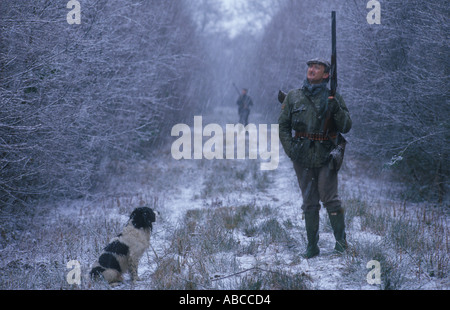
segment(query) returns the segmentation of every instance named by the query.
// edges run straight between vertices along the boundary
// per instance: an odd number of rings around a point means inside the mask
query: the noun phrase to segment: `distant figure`
[[[239,97],[237,101],[239,117],[239,123],[243,124],[245,126],[249,125],[248,124],[248,119],[250,112],[250,107],[253,106],[253,102],[250,96],[247,95],[248,90],[244,88],[243,90],[242,88],[242,93]]]

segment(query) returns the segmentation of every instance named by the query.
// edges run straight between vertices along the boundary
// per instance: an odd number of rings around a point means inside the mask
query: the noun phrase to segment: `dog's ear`
[[[134,227],[138,229],[144,227],[144,223],[142,215],[142,210],[139,209],[141,208],[137,208],[131,213],[130,218],[130,219]]]

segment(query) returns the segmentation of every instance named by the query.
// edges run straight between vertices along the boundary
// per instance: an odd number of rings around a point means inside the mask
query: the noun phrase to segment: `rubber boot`
[[[334,248],[336,252],[340,253],[344,253],[348,246],[346,239],[345,226],[345,220],[344,209],[342,208],[337,209],[339,210],[328,212],[328,213],[330,221],[336,241],[335,248]]]
[[[319,210],[315,211],[309,211],[304,213],[305,219],[305,224],[306,228],[308,245],[307,246],[306,252],[303,257],[308,259],[316,256],[320,254],[320,250],[318,246],[319,236]]]

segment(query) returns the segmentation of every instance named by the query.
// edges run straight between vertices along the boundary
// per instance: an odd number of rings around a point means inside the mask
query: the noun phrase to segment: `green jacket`
[[[278,120],[279,126],[279,135],[281,143],[286,153],[292,160],[297,162],[307,168],[321,167],[327,164],[330,158],[330,154],[334,147],[333,143],[329,140],[323,141],[312,141],[306,138],[295,138],[292,131],[314,134],[321,133],[323,128],[323,119],[328,106],[327,101],[329,95],[329,91],[325,86],[319,93],[314,96],[309,93],[307,89],[298,89],[290,91],[283,102],[281,113]],[[335,95],[339,106],[336,113],[332,115],[337,132],[346,133],[350,131],[352,123],[348,110],[342,97],[338,94]]]

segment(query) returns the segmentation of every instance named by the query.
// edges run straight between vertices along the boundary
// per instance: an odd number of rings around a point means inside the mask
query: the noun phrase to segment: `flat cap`
[[[330,62],[324,59],[320,58],[316,58],[309,60],[307,63],[308,67],[311,64],[321,64],[325,66],[328,70],[332,67],[331,66]]]

